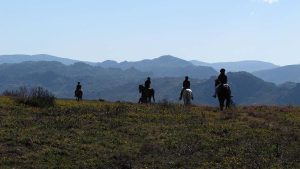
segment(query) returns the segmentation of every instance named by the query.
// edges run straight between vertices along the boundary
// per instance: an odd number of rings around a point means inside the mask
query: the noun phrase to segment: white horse
[[[185,89],[182,94],[182,98],[183,98],[184,105],[191,105],[191,101],[193,100],[193,96],[192,91],[191,89]]]

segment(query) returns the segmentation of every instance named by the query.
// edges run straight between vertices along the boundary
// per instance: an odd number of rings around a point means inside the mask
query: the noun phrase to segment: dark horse
[[[83,93],[81,89],[77,89],[76,91],[75,89],[75,96],[77,101],[83,100],[82,99],[82,97]]]
[[[139,85],[139,93],[141,93],[141,96],[139,100],[139,103],[151,103],[151,99],[153,98],[153,102],[155,102],[155,98],[154,96],[155,92],[154,89],[150,88],[150,89],[145,88],[143,85]]]
[[[228,84],[220,84],[219,88],[218,86],[217,94],[219,102],[220,108],[220,110],[223,110],[224,109],[224,104],[226,100],[226,106],[225,108],[230,108],[230,107],[232,103],[231,97],[231,92],[230,88]]]

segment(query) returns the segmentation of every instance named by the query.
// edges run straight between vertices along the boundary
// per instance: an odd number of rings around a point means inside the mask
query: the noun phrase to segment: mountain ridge
[[[256,76],[266,81],[272,82],[278,84],[289,82],[293,82],[297,83],[300,82],[300,78],[298,75],[300,72],[300,65],[291,65],[278,67],[278,66],[268,62],[256,61],[251,60],[236,62],[229,62],[209,63],[197,61],[186,61],[186,60],[169,55],[164,55],[157,58],[151,59],[146,59],[138,61],[127,61],[119,62],[112,60],[108,60],[101,62],[87,62],[65,58],[63,58],[45,54],[39,54],[37,55],[0,55],[0,64],[4,64],[6,63],[11,64],[24,62],[37,61],[56,61],[62,63],[66,65],[71,65],[79,62],[87,64],[94,66],[100,66],[104,68],[119,68],[123,70],[133,68],[142,72],[149,73],[154,77],[182,77],[188,75],[192,78],[203,79],[207,79],[218,74],[218,68],[226,68],[227,72],[234,71],[232,72],[245,71],[250,72]],[[261,66],[254,69],[253,66],[261,63]],[[264,70],[254,71],[256,69],[262,69]],[[202,65],[201,67],[196,65],[198,64]],[[195,62],[197,63],[195,66]]]
[[[214,69],[218,70],[222,68],[226,68],[229,71],[237,72],[238,71],[246,71],[251,73],[257,71],[272,69],[280,67],[280,66],[274,64],[269,62],[254,60],[247,60],[231,62],[223,62],[209,63],[195,60],[191,60],[190,62],[196,65],[207,66],[213,67]]]
[[[217,70],[216,72],[213,68],[206,66],[196,66],[191,63],[188,61],[169,55],[164,55],[157,58],[151,59],[146,59],[139,61],[132,62],[126,61],[118,63],[113,61],[105,61],[97,64],[97,66],[101,66],[105,68],[113,67],[114,68],[119,68],[123,70],[133,67],[138,70],[144,72],[152,72],[154,77],[180,77],[188,75],[193,78],[205,79],[209,78],[209,77],[217,74]]]
[[[300,81],[300,75],[299,77],[300,71],[300,64],[296,65],[291,65],[283,66],[278,68],[267,70],[259,71],[252,73],[256,76],[267,81],[269,81],[277,84],[281,84],[287,82],[294,82],[299,83]]]
[[[60,98],[73,98],[75,86],[78,81],[82,83],[84,94],[84,99],[102,99],[112,101],[124,101],[137,102],[139,98],[138,85],[143,84],[147,76],[152,77],[152,74],[140,71],[134,68],[123,70],[119,68],[104,68],[100,66],[94,66],[84,63],[77,63],[70,65],[65,65],[59,62],[52,62],[43,61],[39,62],[24,62],[17,64],[0,64],[0,76],[2,79],[0,82],[0,92],[7,90],[14,90],[23,85],[29,87],[40,86],[48,89]],[[291,104],[296,105],[300,105],[299,96],[300,98],[300,84],[289,84],[285,86],[278,86],[273,83],[265,81],[247,72],[230,72],[227,74],[231,87],[234,101],[238,104],[267,104],[271,105],[275,104],[286,105]],[[178,102],[179,95],[184,77],[153,77],[152,86],[155,90],[157,100],[167,100],[171,102]],[[219,102],[212,97],[214,90],[214,81],[217,76],[212,76],[205,80],[205,79],[190,78],[191,86],[195,98],[194,103],[199,104],[215,105]]]

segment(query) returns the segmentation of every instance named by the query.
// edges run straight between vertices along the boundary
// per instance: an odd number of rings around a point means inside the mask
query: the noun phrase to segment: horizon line
[[[273,65],[282,67],[283,66],[295,65],[299,65],[300,63],[286,64],[278,64],[270,61],[262,60],[249,59],[243,60],[238,60],[224,61],[224,60],[217,62],[210,62],[197,59],[189,59],[187,60],[181,57],[178,57],[174,55],[170,54],[164,54],[157,57],[147,58],[140,59],[136,60],[119,60],[109,59],[97,61],[95,60],[85,60],[77,59],[73,57],[58,56],[54,54],[40,53],[34,54],[30,54],[19,53],[15,54],[0,54],[0,57],[5,56],[9,56],[20,55],[29,56],[46,55],[54,57],[56,57],[64,59],[68,59],[81,62],[85,62],[100,63],[107,61],[114,61],[118,63],[127,62],[136,62],[146,60],[151,60],[159,58],[165,56],[169,56],[184,60],[185,61],[189,62],[193,61],[197,61],[202,62],[207,64],[226,63],[244,62],[251,61],[263,62],[273,64]]]

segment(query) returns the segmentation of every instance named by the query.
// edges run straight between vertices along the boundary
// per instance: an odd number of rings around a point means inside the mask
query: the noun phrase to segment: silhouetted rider
[[[215,81],[215,92],[213,96],[214,97],[216,97],[216,93],[217,94],[220,87],[220,86],[228,83],[227,77],[225,73],[226,70],[223,68],[221,70],[220,68],[220,73],[218,77]]]
[[[190,78],[187,76],[185,76],[185,80],[183,81],[183,85],[181,86],[183,86],[180,94],[180,98],[179,98],[181,101],[183,92],[185,89],[190,89],[190,81],[188,79]]]
[[[218,77],[218,81],[222,84],[227,84],[227,76],[225,74],[225,70],[223,67],[220,71],[220,75]]]
[[[146,89],[150,89],[151,81],[150,77],[148,77],[147,80],[146,80],[144,85]]]
[[[81,82],[78,82],[76,88],[77,92],[79,89],[80,91],[82,87],[80,83]]]

